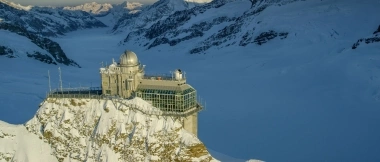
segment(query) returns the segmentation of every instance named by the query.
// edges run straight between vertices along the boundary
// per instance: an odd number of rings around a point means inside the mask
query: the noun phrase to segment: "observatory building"
[[[155,107],[158,108],[168,116],[174,116],[185,117],[183,121],[184,129],[197,135],[197,115],[200,110],[202,110],[202,106],[197,101],[197,96],[196,91],[193,87],[186,83],[186,78],[183,72],[179,68],[170,74],[164,75],[145,75],[145,65],[141,65],[135,53],[131,51],[126,51],[120,56],[120,60],[118,63],[113,60],[111,65],[100,68],[102,95],[117,96],[124,98],[140,97],[150,103]]]

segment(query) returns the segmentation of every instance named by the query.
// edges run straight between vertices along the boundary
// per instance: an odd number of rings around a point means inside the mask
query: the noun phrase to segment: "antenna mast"
[[[61,71],[60,67],[58,68],[59,72],[60,82],[60,87],[62,93],[62,80]]]
[[[48,69],[48,75],[49,85],[49,89],[51,93],[51,86],[50,75],[50,71]]]

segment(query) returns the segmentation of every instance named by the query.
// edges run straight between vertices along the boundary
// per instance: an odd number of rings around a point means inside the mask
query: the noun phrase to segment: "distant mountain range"
[[[95,28],[102,27],[106,27],[106,25],[92,16],[88,13],[83,11],[73,11],[49,7],[35,7],[29,6],[25,7],[14,3],[3,0],[0,0],[0,29],[15,33],[21,38],[23,37],[29,39],[34,44],[38,46],[39,48],[20,50],[20,48],[16,48],[16,43],[10,44],[5,40],[0,41],[0,51],[0,55],[6,55],[12,58],[26,56],[36,59],[45,63],[54,64],[60,63],[66,65],[81,67],[73,60],[69,59],[61,48],[59,44],[50,39],[49,37],[55,37],[64,35],[65,33],[81,29]]]
[[[136,2],[124,2],[120,4],[111,4],[107,3],[101,4],[94,2],[77,6],[56,8],[52,7],[44,7],[24,6],[3,0],[0,0],[0,20],[2,25],[2,29],[13,32],[22,30],[25,33],[20,35],[29,38],[36,44],[36,40],[30,37],[40,37],[49,40],[49,37],[56,37],[75,30],[104,27],[112,27],[110,33],[126,35],[124,39],[120,41],[119,45],[123,45],[129,43],[149,49],[164,45],[175,46],[184,42],[192,41],[193,43],[187,47],[187,53],[194,54],[206,53],[209,48],[222,48],[230,46],[246,46],[250,44],[262,45],[269,41],[276,39],[282,40],[287,38],[291,32],[285,28],[280,28],[273,26],[269,28],[265,27],[266,20],[262,18],[258,18],[260,14],[268,8],[272,6],[280,7],[288,4],[297,2],[300,0],[261,0],[250,2],[227,0],[202,1],[166,0],[160,0],[152,5],[146,5]],[[39,43],[40,50],[34,51],[31,50],[26,53],[38,53],[38,57],[30,54],[28,55],[41,61],[54,64],[61,63],[68,65],[80,66],[76,62],[65,57],[60,60],[56,53],[61,56],[65,55],[64,51],[46,50],[50,47],[44,47]],[[2,54],[13,58],[21,55],[14,47],[6,46],[1,44]],[[374,34],[374,37],[359,39],[356,43],[354,42],[353,49],[357,48],[363,41],[367,43],[379,42],[378,34]],[[230,11],[243,3],[252,7],[245,10]],[[112,23],[105,22],[99,20],[108,16]],[[55,43],[58,50],[60,45]],[[9,51],[13,51],[11,55]]]
[[[143,4],[142,4],[138,2],[127,2],[127,1],[120,4],[111,4],[107,3],[101,4],[95,2],[82,4],[82,5],[75,6],[71,6],[63,7],[64,10],[71,10],[75,11],[77,10],[84,11],[90,13],[94,16],[104,16],[109,14],[110,13],[135,13],[141,11]]]

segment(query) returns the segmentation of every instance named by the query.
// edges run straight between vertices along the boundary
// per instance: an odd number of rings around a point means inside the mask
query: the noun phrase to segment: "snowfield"
[[[207,103],[206,109],[200,113],[198,124],[198,136],[208,149],[215,150],[215,158],[222,157],[229,159],[259,159],[265,161],[290,161],[294,162],[341,161],[349,162],[364,161],[380,161],[380,128],[380,98],[380,42],[362,43],[357,49],[352,49],[352,45],[362,38],[372,37],[380,24],[380,2],[376,0],[363,1],[351,0],[322,1],[318,0],[305,0],[282,5],[272,5],[243,25],[241,31],[221,45],[212,47],[201,54],[189,54],[190,50],[201,43],[209,36],[214,34],[231,23],[224,22],[208,30],[204,36],[182,42],[174,46],[164,44],[148,49],[133,42],[121,43],[128,35],[129,30],[114,34],[110,34],[112,27],[76,31],[68,33],[64,36],[52,39],[60,44],[68,57],[76,61],[82,68],[61,66],[64,87],[77,87],[100,86],[99,69],[102,63],[109,64],[114,57],[116,61],[126,48],[135,52],[142,64],[147,65],[146,69],[147,73],[166,73],[179,67],[186,72],[187,82],[193,86]],[[11,59],[0,56],[0,120],[14,124],[21,124],[33,118],[48,89],[47,69],[51,71],[53,87],[58,88],[58,66],[43,64],[37,61],[19,58]],[[261,45],[252,43],[242,47],[232,43],[248,32],[254,32],[256,36],[270,30],[289,33],[286,39],[274,38]],[[219,12],[231,17],[241,14],[250,7],[250,1],[234,1],[220,8]],[[212,19],[218,13],[205,11],[203,15],[197,15],[181,27],[191,26],[194,22],[200,22],[202,18]]]

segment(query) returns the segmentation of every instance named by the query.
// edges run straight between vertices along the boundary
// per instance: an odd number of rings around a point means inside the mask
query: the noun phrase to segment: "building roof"
[[[137,56],[134,52],[130,51],[128,51],[128,50],[124,52],[120,57],[120,66],[125,66],[123,67],[127,66],[128,67],[135,66],[139,65],[139,62]]]
[[[181,92],[186,94],[186,93],[190,92],[195,91],[195,89],[189,85],[188,84],[184,84],[179,86],[163,86],[153,85],[149,85],[139,84],[137,88],[139,90],[163,90],[177,92]]]

